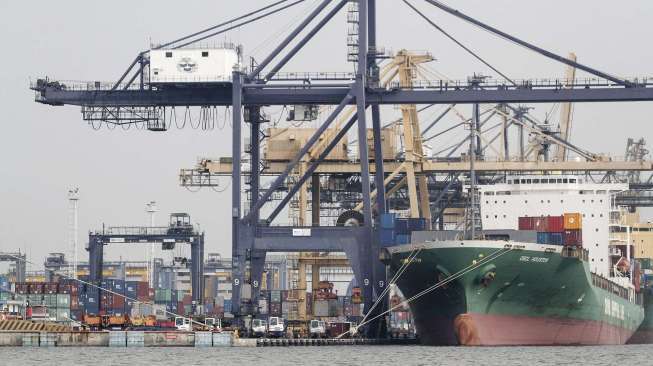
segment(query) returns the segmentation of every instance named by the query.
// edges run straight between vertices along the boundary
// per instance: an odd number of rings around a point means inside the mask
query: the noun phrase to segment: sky
[[[83,248],[89,230],[98,230],[104,225],[146,225],[149,220],[144,205],[151,200],[158,202],[157,224],[164,224],[169,212],[188,212],[207,234],[206,253],[217,252],[230,255],[230,190],[221,193],[208,189],[192,193],[178,185],[179,168],[192,168],[199,157],[229,156],[231,152],[231,129],[204,131],[187,128],[160,133],[133,130],[95,130],[82,121],[78,107],[53,107],[36,104],[28,82],[44,76],[59,80],[116,81],[139,51],[148,49],[150,44],[171,40],[271,3],[262,0],[177,2],[160,0],[94,2],[80,0],[50,1],[0,1],[0,36],[5,56],[0,58],[0,105],[2,112],[0,139],[0,251],[25,251],[32,262],[42,263],[47,253],[69,251],[68,189],[79,186],[79,240]],[[619,76],[652,76],[653,48],[648,46],[649,21],[653,15],[653,3],[646,0],[619,2],[596,0],[559,1],[460,0],[447,2],[472,16],[563,56],[574,50],[581,62]],[[429,26],[399,0],[378,0],[379,45],[389,50],[427,50],[437,59],[430,67],[452,79],[465,79],[473,73],[493,73]],[[653,129],[650,119],[651,103],[576,104],[572,141],[590,151],[623,156],[627,137],[643,137],[653,141]],[[513,79],[563,77],[564,66],[500,40],[417,0],[411,0],[428,16]],[[290,71],[351,71],[346,59],[347,22],[343,11],[283,70]],[[234,30],[218,39],[244,45],[246,55],[261,60],[319,1],[307,0],[304,4],[254,24]],[[107,250],[107,258],[143,259],[145,249],[126,247]],[[541,106],[532,113],[543,119],[550,106]],[[388,121],[397,110],[383,114]],[[434,149],[448,141],[434,141]],[[87,258],[82,248],[77,255]]]

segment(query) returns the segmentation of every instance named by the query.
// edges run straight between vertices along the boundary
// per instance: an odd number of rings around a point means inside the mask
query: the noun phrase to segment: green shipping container
[[[155,302],[160,303],[168,303],[172,301],[172,290],[168,289],[157,289],[155,292]]]
[[[59,308],[70,308],[70,294],[60,294],[56,295],[56,307]]]
[[[60,295],[52,294],[46,294],[44,295],[43,296],[43,304],[51,308],[58,307],[57,302],[57,297]]]

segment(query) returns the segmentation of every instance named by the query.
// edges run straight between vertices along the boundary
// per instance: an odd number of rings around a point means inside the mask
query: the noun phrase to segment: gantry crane
[[[266,252],[284,251],[334,251],[346,253],[362,289],[366,313],[387,284],[383,265],[378,261],[380,249],[372,210],[371,171],[375,174],[374,181],[383,182],[386,176],[381,143],[381,105],[464,104],[496,104],[570,102],[653,101],[653,84],[646,79],[630,80],[619,78],[547,51],[488,25],[434,0],[424,2],[504,39],[522,46],[536,53],[593,75],[595,79],[562,83],[558,80],[536,80],[517,83],[504,80],[486,80],[480,88],[474,80],[451,83],[442,79],[409,88],[398,83],[380,87],[376,31],[376,0],[357,0],[356,72],[354,77],[312,74],[283,76],[278,72],[337,14],[345,7],[349,0],[323,0],[265,59],[248,69],[236,68],[228,83],[201,82],[160,85],[149,80],[148,51],[141,51],[119,82],[106,85],[99,83],[77,84],[41,79],[31,86],[37,92],[37,102],[49,105],[82,105],[85,119],[101,118],[121,123],[158,121],[164,107],[212,106],[231,106],[233,113],[232,205],[233,295],[236,317],[249,313],[248,306],[241,307],[241,290],[246,283],[260,282]],[[307,180],[311,178],[340,139],[356,124],[359,156],[357,170],[361,177],[361,185],[363,225],[359,227],[275,227],[259,220],[261,209],[284,183],[323,134],[348,106],[356,106],[356,112],[317,157],[309,162],[298,180],[288,193],[291,198]],[[279,173],[267,190],[260,190],[260,140],[261,126],[260,107],[276,105],[331,105],[336,107],[308,140],[297,155]],[[245,25],[303,2],[279,1],[263,9],[165,44],[161,48],[179,48]],[[252,146],[250,153],[251,168],[249,180],[252,197],[248,213],[243,214],[241,180],[243,108],[249,116],[250,139]],[[367,133],[368,122],[366,111],[371,108],[374,160],[369,157]],[[384,184],[379,184],[375,202],[379,213],[386,212]],[[370,332],[375,331],[377,323],[370,326]]]

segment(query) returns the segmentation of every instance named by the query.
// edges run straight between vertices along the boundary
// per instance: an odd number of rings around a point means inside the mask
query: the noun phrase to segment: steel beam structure
[[[87,250],[89,254],[89,281],[98,286],[102,280],[102,270],[104,258],[104,246],[111,244],[159,244],[166,245],[189,244],[191,248],[191,292],[192,298],[198,305],[203,304],[204,290],[203,274],[204,270],[204,233],[199,233],[194,230],[187,232],[176,232],[168,227],[133,227],[123,228],[118,227],[96,232],[90,232]],[[99,300],[100,293],[98,293],[97,304],[101,304]]]
[[[608,161],[580,162],[574,161],[556,162],[534,161],[475,161],[475,167],[478,172],[523,172],[552,171],[579,172],[630,171],[653,171],[653,161]],[[422,167],[417,167],[416,172],[422,174],[428,174],[462,172],[469,172],[471,162],[458,159],[452,159],[448,161],[425,161]],[[313,171],[320,174],[356,174],[361,172],[359,162],[346,162],[322,161]],[[199,171],[207,174],[223,176],[231,176],[233,168],[232,163],[209,160],[204,160],[197,169],[191,170],[193,172]],[[265,162],[266,168],[262,175],[277,175],[281,173],[288,163],[280,161]],[[403,162],[384,162],[385,171],[395,171]],[[375,172],[375,164],[370,167]]]
[[[26,269],[27,259],[26,254],[22,254],[20,252],[16,253],[0,253],[0,262],[15,262],[16,278],[16,282],[25,282],[26,278]]]
[[[653,101],[653,87],[579,87],[571,89],[541,88],[516,88],[473,90],[456,90],[443,84],[442,88],[385,89],[375,88],[368,88],[365,95],[366,102],[372,105],[430,104],[490,104],[511,103],[602,102],[622,102]],[[66,89],[52,86],[34,87],[37,102],[54,106],[71,105],[95,107],[108,106],[136,107],[157,106],[231,106],[233,97],[231,86],[209,85],[198,85],[192,88],[166,88],[154,90],[102,90],[98,91]],[[269,88],[251,88],[243,91],[243,105],[247,106],[316,104],[323,105],[338,105],[350,91],[351,87],[329,87],[299,85],[291,87]],[[353,105],[355,100],[348,102]]]

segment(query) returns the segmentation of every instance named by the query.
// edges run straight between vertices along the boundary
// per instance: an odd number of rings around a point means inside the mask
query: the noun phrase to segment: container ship
[[[409,243],[388,246],[390,271],[398,277],[397,284],[409,304],[420,339],[426,345],[497,346],[508,345],[593,345],[626,343],[644,320],[644,308],[637,281],[639,275],[631,265],[633,252],[627,241],[615,235],[625,230],[618,222],[619,211],[613,207],[613,196],[628,189],[626,184],[596,184],[574,176],[507,177],[506,183],[478,186],[482,227],[480,240],[461,240],[460,232],[434,231],[412,231]],[[400,236],[397,220],[382,220],[382,238],[389,235]],[[430,293],[423,290],[436,286]]]

